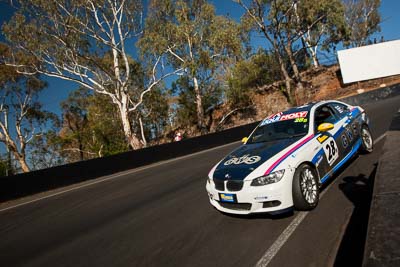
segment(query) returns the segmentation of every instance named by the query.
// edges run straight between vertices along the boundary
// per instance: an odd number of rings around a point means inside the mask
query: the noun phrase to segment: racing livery
[[[248,138],[243,139],[244,144],[232,152],[212,168],[208,176],[206,187],[210,202],[216,209],[226,213],[243,214],[264,212],[273,213],[279,213],[295,208],[299,210],[310,210],[317,206],[319,198],[319,188],[346,162],[358,151],[369,153],[373,148],[373,142],[369,127],[369,120],[365,112],[361,107],[349,105],[339,101],[324,101],[305,105],[274,114],[261,121]]]

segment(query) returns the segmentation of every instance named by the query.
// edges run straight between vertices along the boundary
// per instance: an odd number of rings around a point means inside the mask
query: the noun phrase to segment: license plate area
[[[236,203],[237,203],[237,201],[236,194],[219,193],[219,198],[221,202]]]

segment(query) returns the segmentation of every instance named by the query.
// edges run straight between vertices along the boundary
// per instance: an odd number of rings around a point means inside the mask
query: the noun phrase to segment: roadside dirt
[[[308,71],[302,74],[303,80],[306,85],[306,88],[302,96],[296,95],[297,105],[305,104],[309,102],[333,99],[339,99],[377,89],[395,84],[400,83],[400,75],[393,76],[355,83],[347,84],[343,84],[339,66],[335,65],[328,67],[324,67],[314,70]],[[253,105],[247,109],[239,110],[231,114],[229,118],[225,119],[223,124],[218,126],[218,130],[231,128],[237,126],[246,124],[260,120],[273,113],[284,110],[290,106],[285,97],[281,92],[271,89],[271,85],[264,88],[254,90],[251,94]],[[231,111],[225,104],[212,113],[214,124],[211,128],[211,132],[217,130],[217,125],[223,117]]]

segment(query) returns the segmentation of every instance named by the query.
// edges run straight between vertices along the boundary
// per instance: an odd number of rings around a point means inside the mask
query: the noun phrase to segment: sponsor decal
[[[338,159],[339,155],[339,153],[337,145],[335,141],[331,136],[327,141],[323,147],[327,160],[329,165],[331,165]]]
[[[282,115],[284,114],[282,112],[274,114],[268,117],[261,122],[261,126],[279,121],[291,120],[296,119],[304,118],[307,116],[308,112],[309,111],[299,111],[301,112],[296,112]],[[307,122],[307,119],[302,119],[304,120],[299,120],[295,122]]]
[[[233,194],[220,193],[219,196],[221,201],[224,202],[228,202],[235,203],[236,201],[236,196]]]
[[[282,117],[281,115],[280,121],[295,119],[299,118],[303,118],[307,116],[308,112],[309,111],[304,111],[300,112],[297,112],[283,115]]]
[[[319,136],[317,139],[319,142],[320,143],[322,144],[328,137],[327,135],[321,135],[323,136]]]
[[[316,167],[318,167],[321,162],[323,158],[322,155],[319,155],[316,163]]]
[[[251,156],[248,154],[239,158],[235,157],[229,159],[223,164],[226,166],[233,164],[235,165],[246,164],[250,165],[259,162],[261,159],[261,157],[257,156]]]
[[[280,113],[273,114],[268,117],[261,122],[261,126],[265,126],[264,125],[272,123],[280,120],[280,116],[281,117],[283,113],[282,112],[278,112]]]
[[[353,132],[351,130],[347,129],[346,130],[346,135],[348,136],[350,143],[353,139]]]
[[[342,134],[341,136],[342,144],[344,148],[347,148],[348,144],[348,141],[345,135],[346,134]]]
[[[344,106],[338,105],[336,105],[334,106],[336,110],[340,113],[343,113],[344,111]]]
[[[296,118],[294,122],[297,123],[302,122],[303,123],[307,123],[308,121],[308,119],[306,118],[300,117],[302,118]]]

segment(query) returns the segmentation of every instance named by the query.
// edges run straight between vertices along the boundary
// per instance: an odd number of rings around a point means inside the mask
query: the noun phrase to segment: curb
[[[379,160],[377,172],[375,179],[374,187],[370,211],[369,221],[364,254],[363,266],[400,266],[400,172],[399,164],[400,160],[400,109],[394,117],[387,133],[382,155]]]

